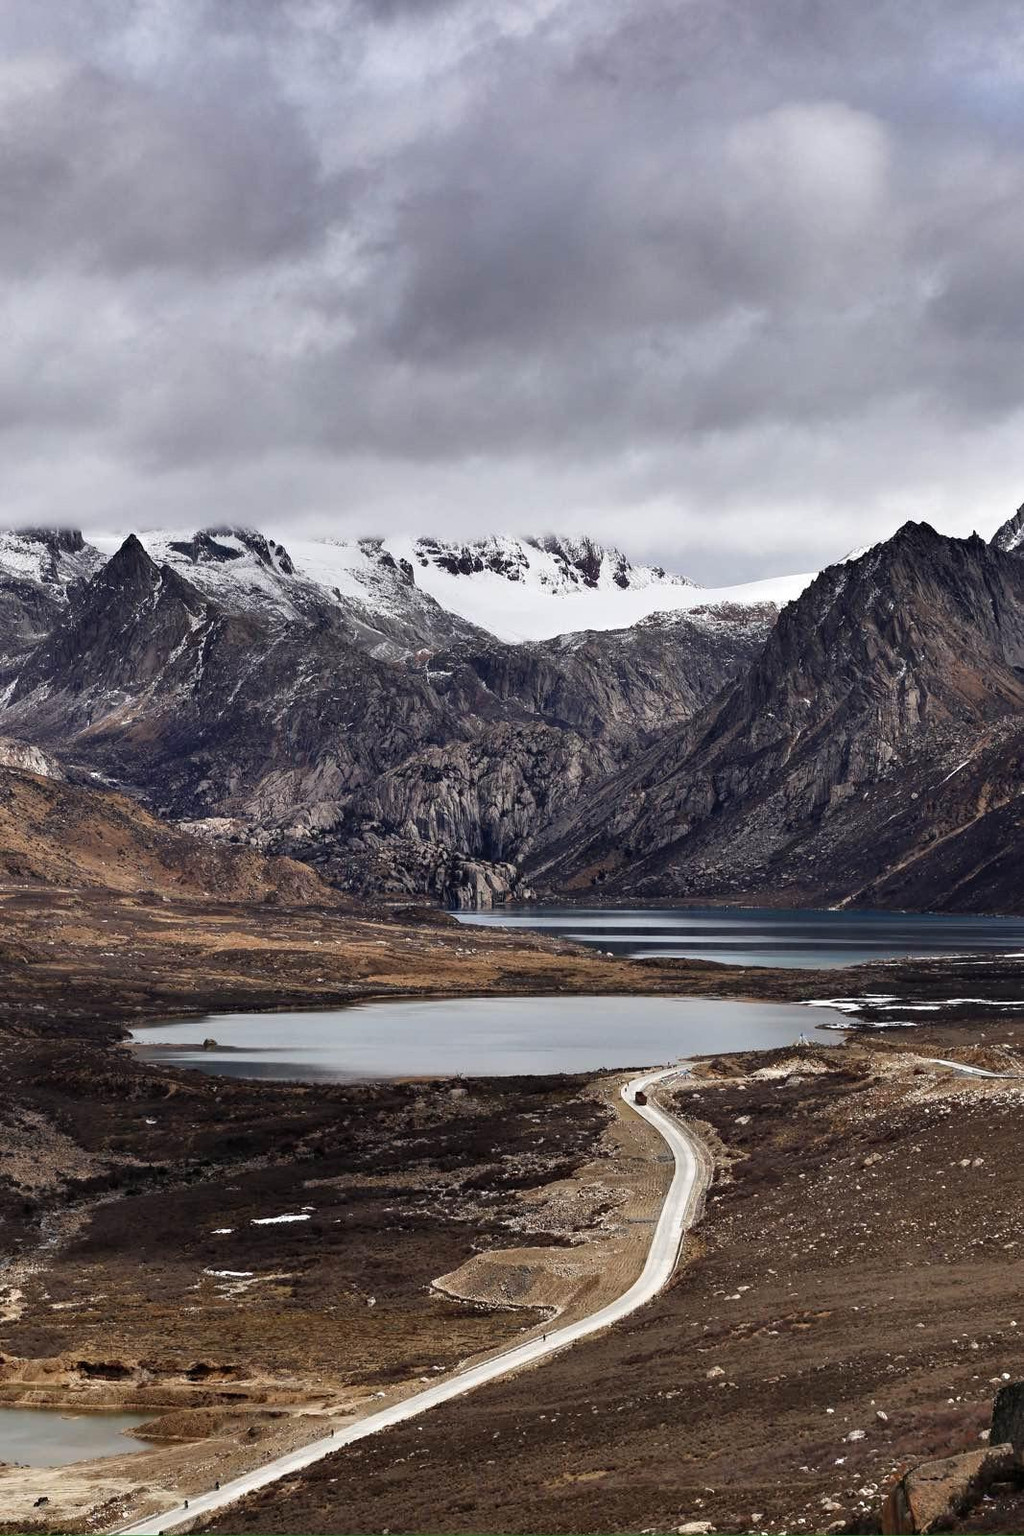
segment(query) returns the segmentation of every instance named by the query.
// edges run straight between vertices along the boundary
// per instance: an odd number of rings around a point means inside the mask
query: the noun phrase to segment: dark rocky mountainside
[[[783,614],[753,666],[693,719],[671,731],[552,828],[528,859],[527,875],[544,889],[635,899],[665,896],[827,903],[1021,909],[1024,885],[1016,874],[1024,701],[1024,563],[979,539],[944,539],[925,524],[912,524],[856,560],[829,568]]]
[[[55,751],[80,767],[143,798],[154,811],[215,839],[230,839],[307,858],[346,889],[420,890],[460,904],[487,903],[515,888],[518,862],[551,817],[625,763],[669,724],[686,719],[752,658],[774,622],[775,608],[713,609],[652,619],[625,631],[597,632],[516,646],[503,643],[463,622],[441,626],[428,599],[428,626],[401,655],[382,655],[360,604],[281,596],[277,579],[290,580],[286,549],[238,532],[183,540],[174,565],[156,563],[134,535],[88,580],[69,585],[45,635],[23,655],[7,688],[0,730]],[[237,600],[228,573],[238,566],[270,584],[271,601]],[[212,569],[216,577],[197,586],[182,570]]]
[[[1024,722],[1024,575],[1018,514],[991,541],[946,539],[924,524],[908,524],[886,543],[825,571],[777,618],[773,605],[694,605],[616,630],[601,629],[530,642],[504,642],[438,606],[382,545],[356,551],[365,578],[356,597],[298,574],[284,545],[246,530],[218,530],[162,541],[173,561],[158,561],[132,536],[107,561],[74,533],[4,535],[0,556],[0,649],[7,658],[0,733],[55,755],[71,772],[122,790],[213,844],[227,842],[301,858],[343,890],[423,892],[451,905],[487,905],[527,890],[620,900],[676,898],[1017,910]],[[609,553],[549,540],[558,580],[575,590],[609,580]],[[486,579],[512,580],[534,546],[498,541],[462,553],[512,565]],[[436,560],[456,556],[438,543]]]

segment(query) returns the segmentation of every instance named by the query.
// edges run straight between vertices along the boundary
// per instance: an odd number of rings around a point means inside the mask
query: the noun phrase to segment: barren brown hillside
[[[334,903],[337,898],[308,867],[289,859],[268,859],[248,849],[205,843],[156,819],[129,798],[104,790],[73,786],[53,779],[0,768],[0,883],[38,883],[64,887],[104,887],[123,892],[153,892],[201,898],[216,897],[248,903],[263,901]]]

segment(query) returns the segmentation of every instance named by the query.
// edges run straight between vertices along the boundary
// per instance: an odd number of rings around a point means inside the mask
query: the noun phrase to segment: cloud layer
[[[713,580],[814,566],[917,515],[951,531],[988,530],[1021,499],[1024,213],[1024,16],[994,0],[773,0],[338,0],[38,0],[0,15],[0,416],[5,522],[147,523],[240,520],[337,532],[581,528]]]

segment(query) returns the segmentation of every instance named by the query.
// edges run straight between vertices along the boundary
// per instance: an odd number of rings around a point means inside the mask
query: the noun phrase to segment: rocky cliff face
[[[461,708],[492,715],[496,709],[514,718],[534,717],[575,731],[588,738],[622,742],[632,751],[644,733],[657,733],[670,723],[687,720],[751,662],[768,637],[779,613],[773,604],[764,604],[738,611],[700,609],[687,614],[658,614],[626,630],[569,634],[547,641],[510,645],[492,641],[484,645],[464,644],[438,653],[429,663],[428,673],[437,688]]]
[[[991,736],[993,752],[1015,751],[1016,721],[1024,712],[1024,564],[977,539],[945,539],[923,524],[911,524],[857,560],[828,569],[785,611],[752,668],[689,723],[675,729],[599,790],[582,812],[565,817],[542,840],[527,864],[528,877],[550,889],[594,890],[618,896],[754,894],[829,901],[866,895],[892,902],[902,885],[896,874],[935,845],[942,814],[963,833],[978,820],[967,799],[955,810],[971,781],[928,782],[930,814],[916,814],[929,764],[947,770]],[[952,896],[939,882],[926,905]]]

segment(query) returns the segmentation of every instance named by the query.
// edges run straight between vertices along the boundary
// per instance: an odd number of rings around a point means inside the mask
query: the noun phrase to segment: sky
[[[991,532],[1024,497],[1024,10],[1004,0],[324,0],[34,0],[0,8],[0,522],[114,528],[242,523],[305,534],[584,532],[712,583],[815,568],[920,516],[948,533]]]

